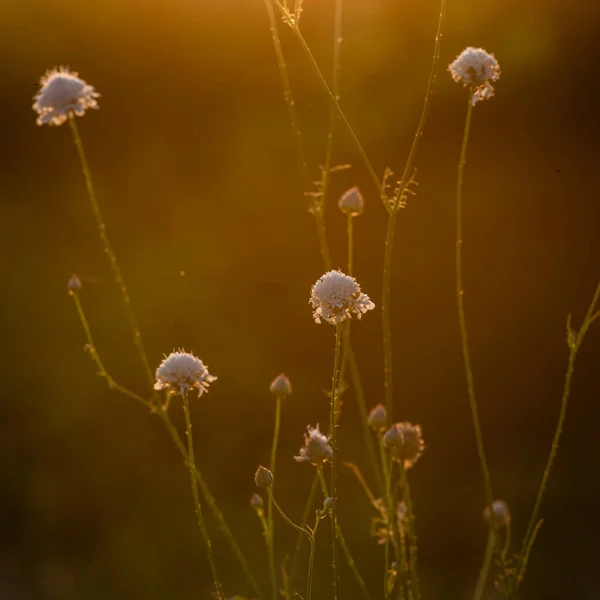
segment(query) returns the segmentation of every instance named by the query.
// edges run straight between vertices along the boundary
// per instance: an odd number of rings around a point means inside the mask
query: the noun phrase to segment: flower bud
[[[270,392],[275,395],[281,397],[286,397],[292,393],[292,386],[290,381],[288,377],[283,373],[279,374],[272,382],[270,386]]]
[[[359,188],[355,186],[344,193],[338,202],[338,206],[343,213],[350,216],[358,216],[364,212],[364,201]]]
[[[334,505],[336,501],[336,498],[328,497],[330,498],[326,498],[323,502],[323,510],[326,511],[330,510]]]
[[[268,469],[262,466],[259,466],[256,472],[254,477],[255,483],[258,487],[266,489],[270,488],[274,482],[274,476],[272,472]]]
[[[402,434],[396,426],[396,423],[386,431],[383,437],[383,442],[386,447],[391,448],[395,448],[402,444]]]
[[[502,500],[496,500],[492,502],[492,510],[493,514],[491,520],[492,525],[495,530],[500,529],[505,526],[507,526],[511,519],[511,516],[509,508],[506,502]],[[490,507],[486,506],[483,512],[483,516],[485,520],[490,521]]]
[[[424,444],[422,438],[422,433],[420,425],[414,425],[408,422],[395,423],[385,434],[383,440],[385,445],[392,449],[394,457],[398,460],[403,462],[405,468],[409,468],[413,466],[421,455],[424,449]]]
[[[385,406],[382,404],[377,404],[370,412],[368,416],[368,424],[371,428],[376,429],[384,429],[387,425],[387,412]]]
[[[76,293],[80,292],[82,288],[82,284],[80,279],[75,275],[73,274],[69,280],[68,283],[68,290],[70,294]]]
[[[250,504],[254,510],[258,512],[262,511],[264,506],[264,502],[262,498],[259,494],[255,493],[254,493],[251,498],[250,500]]]

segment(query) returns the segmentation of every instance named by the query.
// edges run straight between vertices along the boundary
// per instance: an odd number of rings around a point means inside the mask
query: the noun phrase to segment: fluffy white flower
[[[305,445],[299,450],[299,455],[293,458],[298,462],[310,462],[316,466],[331,459],[332,455],[332,450],[329,444],[330,438],[322,434],[319,429],[319,424],[314,428],[308,426],[305,436]]]
[[[422,437],[422,431],[420,425],[414,425],[408,422],[394,423],[391,428],[384,434],[383,440],[385,445],[391,449],[394,457],[399,461],[403,461],[405,469],[412,467],[418,460],[424,451],[425,447]]]
[[[332,270],[320,277],[318,281],[312,286],[310,302],[314,310],[313,315],[316,322],[320,323],[322,318],[333,325],[355,316],[360,319],[363,313],[374,308],[374,304],[366,294],[362,293],[360,286],[355,279],[338,270]]]
[[[154,386],[156,390],[168,389],[172,390],[175,394],[181,394],[194,388],[198,388],[198,397],[208,390],[209,384],[218,378],[210,375],[207,368],[200,359],[190,353],[189,354],[182,350],[173,352],[162,361],[156,372],[156,382]]]
[[[66,121],[71,111],[78,116],[83,116],[88,108],[99,108],[96,100],[100,95],[94,88],[78,77],[77,72],[72,72],[63,66],[48,71],[40,80],[41,89],[34,99],[33,109],[39,114],[36,124],[60,125]]]
[[[447,67],[455,81],[473,89],[473,95],[471,103],[474,105],[478,102],[492,97],[494,94],[494,89],[490,82],[498,80],[500,75],[500,67],[494,55],[487,52],[481,48],[468,47]]]

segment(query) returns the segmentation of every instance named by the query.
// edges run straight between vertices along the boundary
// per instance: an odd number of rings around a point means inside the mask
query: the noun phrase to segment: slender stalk
[[[391,318],[391,279],[394,235],[397,217],[397,210],[389,213],[386,235],[383,274],[383,288],[381,308],[383,337],[384,371],[384,390],[385,404],[389,422],[393,422],[393,372],[392,349]]]
[[[478,454],[484,482],[486,502],[491,514],[493,514],[492,506],[493,498],[490,474],[485,454],[476,398],[469,350],[467,329],[464,306],[464,295],[462,271],[462,246],[463,242],[462,219],[462,193],[464,172],[473,108],[471,91],[468,96],[468,106],[459,162],[456,197],[456,293],[463,359],[471,412],[475,434]]]
[[[302,173],[304,186],[307,187],[308,183],[308,172],[299,120],[296,110],[286,63],[279,35],[276,16],[273,7],[273,0],[264,0],[269,20],[269,25],[283,88],[284,98],[287,108],[297,148],[298,158]]]
[[[315,473],[307,501],[304,510],[301,523],[300,522],[301,527],[305,527],[310,513],[314,505],[314,502],[319,483],[319,478],[318,473]],[[295,579],[303,536],[299,531],[292,559],[292,566],[289,581],[292,588]],[[290,589],[287,597],[292,598]]]
[[[525,564],[528,558],[526,549],[531,550],[532,545],[530,542],[535,529],[542,501],[558,450],[566,418],[576,360],[580,347],[591,324],[599,317],[600,313],[595,312],[600,296],[600,283],[599,283],[592,298],[580,329],[576,332],[571,329],[570,316],[567,325],[567,339],[569,347],[568,365],[566,372],[559,416],[552,442],[533,510],[530,518],[526,534],[523,540],[520,554]]]
[[[334,366],[332,380],[330,426],[332,454],[331,467],[331,489],[332,497],[337,498],[337,440],[338,392],[339,383],[338,378],[339,370],[342,322],[335,325],[335,341]],[[337,532],[337,502],[335,502],[331,510],[333,524],[332,529],[332,559],[334,583],[333,588],[334,593],[333,600],[337,600],[339,593],[339,575],[338,571],[336,542]]]
[[[104,251],[114,275],[116,283],[121,293],[125,306],[130,328],[133,335],[133,341],[142,361],[145,373],[152,388],[154,379],[141,338],[141,334],[124,280],[114,252],[109,241],[106,231],[106,226],[101,213],[92,182],[91,174],[82,142],[74,116],[70,115],[68,120],[76,148],[79,156],[92,210]]]
[[[484,556],[484,560],[480,571],[473,597],[473,600],[481,600],[492,563],[497,538],[496,533],[493,527],[489,527],[488,539]]]
[[[408,526],[409,550],[409,555],[411,578],[410,586],[412,591],[413,600],[420,600],[421,596],[420,587],[420,583],[418,573],[418,553],[417,540],[413,507],[411,498],[410,489],[405,466],[401,460],[399,466],[400,477],[403,495],[403,499],[406,506]]]
[[[343,551],[349,566],[355,577],[365,600],[371,600],[371,596],[367,588],[363,578],[358,569],[342,532],[341,527],[338,521],[337,528],[337,533],[342,551]],[[325,499],[330,497],[327,484],[323,472],[322,466],[318,465],[317,471],[323,495]]]
[[[353,231],[353,223],[354,217],[351,215],[347,215],[347,228],[348,246],[347,255],[348,253],[347,262],[347,274],[353,277],[353,248],[354,244],[353,239],[354,238]]]
[[[269,559],[269,566],[271,585],[272,596],[273,600],[277,600],[278,596],[276,577],[275,559],[274,536],[273,505],[271,495],[269,495],[268,500],[267,512],[268,530],[267,543]],[[270,460],[270,469],[274,476],[275,474],[276,454],[277,450],[280,426],[281,410],[281,396],[277,394],[276,401],[274,432]]]
[[[225,600],[223,593],[223,589],[216,567],[212,550],[212,546],[204,520],[198,492],[198,484],[196,474],[191,419],[187,391],[182,394],[186,426],[186,432],[188,443],[188,463],[193,497],[198,524],[204,541],[211,571],[217,594],[217,600]]]
[[[391,594],[391,590],[388,582],[390,571],[390,542],[392,534],[393,520],[394,512],[392,500],[391,484],[393,469],[393,460],[391,450],[389,453],[389,460],[385,456],[385,450],[382,441],[381,444],[382,459],[387,466],[384,467],[384,471],[386,480],[385,494],[387,510],[387,520],[386,525],[387,529],[385,541],[384,574],[384,598],[388,600]]]
[[[312,590],[312,583],[314,568],[315,538],[315,534],[318,524],[318,516],[315,529],[311,531],[307,528],[296,525],[285,513],[276,501],[273,495],[272,486],[266,489],[273,504],[279,513],[290,526],[306,535],[309,539],[311,546],[311,551],[309,561],[309,565],[307,581],[307,600],[311,600]]]

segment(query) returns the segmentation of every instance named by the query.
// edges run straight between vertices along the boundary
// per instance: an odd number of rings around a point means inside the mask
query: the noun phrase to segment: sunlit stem
[[[314,505],[315,498],[319,484],[319,476],[316,471],[315,474],[303,513],[302,520],[299,526],[303,527],[307,524],[309,515]],[[288,585],[293,586],[296,576],[302,541],[304,536],[299,531],[292,559],[292,566]],[[291,593],[291,589],[289,589],[288,594],[289,598],[292,598]]]
[[[471,90],[468,96],[468,105],[458,170],[456,198],[456,293],[463,360],[470,406],[476,441],[478,455],[483,476],[486,499],[486,504],[489,508],[491,514],[493,514],[492,504],[493,498],[490,474],[485,454],[476,398],[470,356],[464,305],[464,295],[462,271],[462,246],[463,242],[462,219],[462,195],[464,171],[473,109]]]
[[[489,527],[488,539],[484,556],[484,560],[481,568],[473,597],[473,600],[481,600],[484,592],[485,584],[489,575],[489,572],[492,564],[494,552],[496,544],[497,535],[493,527]]]
[[[268,498],[267,514],[268,526],[269,526],[267,540],[271,586],[272,596],[273,600],[277,600],[278,594],[276,578],[275,557],[274,529],[273,512],[273,504],[270,494]],[[279,436],[281,412],[281,404],[282,396],[277,395],[276,402],[274,432],[270,460],[270,469],[274,476],[275,474],[276,456]]]
[[[390,568],[390,543],[392,535],[392,528],[394,525],[394,510],[392,498],[392,487],[393,459],[391,449],[389,452],[389,457],[386,457],[385,449],[382,438],[380,440],[380,448],[382,455],[382,460],[384,464],[385,486],[385,496],[387,509],[386,530],[384,563],[384,598],[387,600],[391,595],[392,591],[389,586]]]
[[[367,600],[371,600],[371,596],[369,593],[363,578],[360,573],[344,537],[339,521],[337,524],[337,534],[339,542],[348,564],[361,590],[363,597]],[[327,483],[324,476],[323,470],[321,465],[317,465],[317,470],[324,499],[331,497],[329,493]]]
[[[87,350],[98,369],[98,375],[105,379],[109,388],[117,391],[143,405],[152,413],[157,414],[163,422],[175,446],[181,455],[185,464],[189,466],[188,459],[188,452],[168,414],[160,402],[155,402],[154,399],[148,400],[117,383],[105,369],[102,361],[96,349],[90,328],[78,294],[73,291],[69,291],[75,303],[79,317],[87,339]],[[205,502],[217,522],[220,531],[228,543],[248,583],[258,598],[263,599],[262,594],[254,576],[222,513],[218,507],[215,499],[197,467],[195,473],[198,484]]]
[[[331,489],[332,497],[336,498],[337,492],[337,431],[338,403],[339,374],[340,352],[343,322],[335,324],[335,339],[334,366],[332,380],[330,421],[330,429],[332,453],[331,468]],[[333,600],[337,600],[339,592],[339,580],[337,556],[337,512],[336,501],[332,508],[332,559],[334,583],[333,587],[334,593]]]
[[[199,497],[195,463],[191,419],[187,391],[182,394],[186,426],[186,432],[188,444],[188,463],[193,497],[198,524],[204,541],[211,571],[217,594],[218,600],[225,600],[223,593],[223,588],[217,572],[216,565],[214,559],[211,542],[206,527],[203,516]]]
[[[413,600],[420,600],[421,596],[420,587],[420,581],[418,573],[418,549],[414,514],[408,479],[405,466],[403,461],[399,461],[399,470],[404,502],[406,506],[406,517],[408,524],[408,534],[409,556],[411,577],[410,586],[412,593]]]
[[[530,518],[526,534],[523,540],[521,550],[522,564],[526,566],[532,546],[533,535],[538,523],[539,512],[542,501],[558,450],[565,422],[571,390],[572,381],[577,355],[589,328],[596,319],[600,316],[600,312],[595,312],[600,296],[600,282],[597,286],[579,331],[572,330],[570,316],[567,322],[567,340],[569,348],[568,364],[565,376],[560,412],[551,447],[547,460],[533,510]]]
[[[154,379],[141,338],[141,335],[126,286],[117,260],[108,238],[105,225],[95,193],[89,167],[83,145],[74,116],[71,114],[68,120],[75,144],[79,156],[84,177],[92,210],[104,251],[114,275],[116,284],[120,291],[123,299],[129,324],[133,337],[133,341],[142,361],[145,372],[151,387],[154,383]]]
[[[315,534],[318,523],[318,518],[314,530],[309,530],[306,526],[302,527],[295,524],[285,513],[276,501],[273,495],[272,487],[268,487],[267,490],[268,495],[276,509],[279,513],[289,525],[298,531],[301,532],[308,537],[311,545],[307,583],[307,600],[311,600],[312,588],[312,583],[314,567],[315,539]]]

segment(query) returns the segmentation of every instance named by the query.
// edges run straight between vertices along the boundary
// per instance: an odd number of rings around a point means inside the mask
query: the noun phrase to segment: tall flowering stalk
[[[331,471],[331,494],[334,499],[337,495],[337,430],[339,371],[341,340],[341,330],[343,322],[353,317],[361,318],[363,314],[375,307],[368,296],[364,294],[355,279],[339,271],[330,271],[322,276],[312,287],[310,302],[314,310],[313,315],[316,323],[320,323],[322,319],[335,326],[335,343],[330,412],[330,431],[332,452]],[[334,591],[334,600],[337,599],[339,583],[336,543],[337,529],[337,509],[334,503],[332,510],[332,540]]]
[[[33,109],[38,114],[37,125],[59,126],[68,121],[78,153],[92,210],[103,247],[124,302],[134,343],[141,358],[150,386],[154,385],[154,379],[141,338],[140,332],[127,289],[120,268],[106,232],[106,228],[95,193],[88,163],[75,118],[83,116],[87,110],[99,108],[97,100],[100,96],[93,87],[80,78],[77,73],[62,67],[49,70],[40,79],[40,90],[34,97]],[[188,452],[159,397],[155,391],[150,401],[119,384],[106,370],[94,343],[89,325],[79,297],[82,286],[78,278],[74,275],[69,282],[68,290],[74,301],[87,341],[85,348],[97,366],[99,376],[105,379],[109,387],[135,400],[160,417],[184,461],[188,463]],[[220,530],[229,544],[248,582],[258,596],[263,597],[246,560],[212,494],[198,469],[194,469],[195,479],[209,508],[217,521]]]

